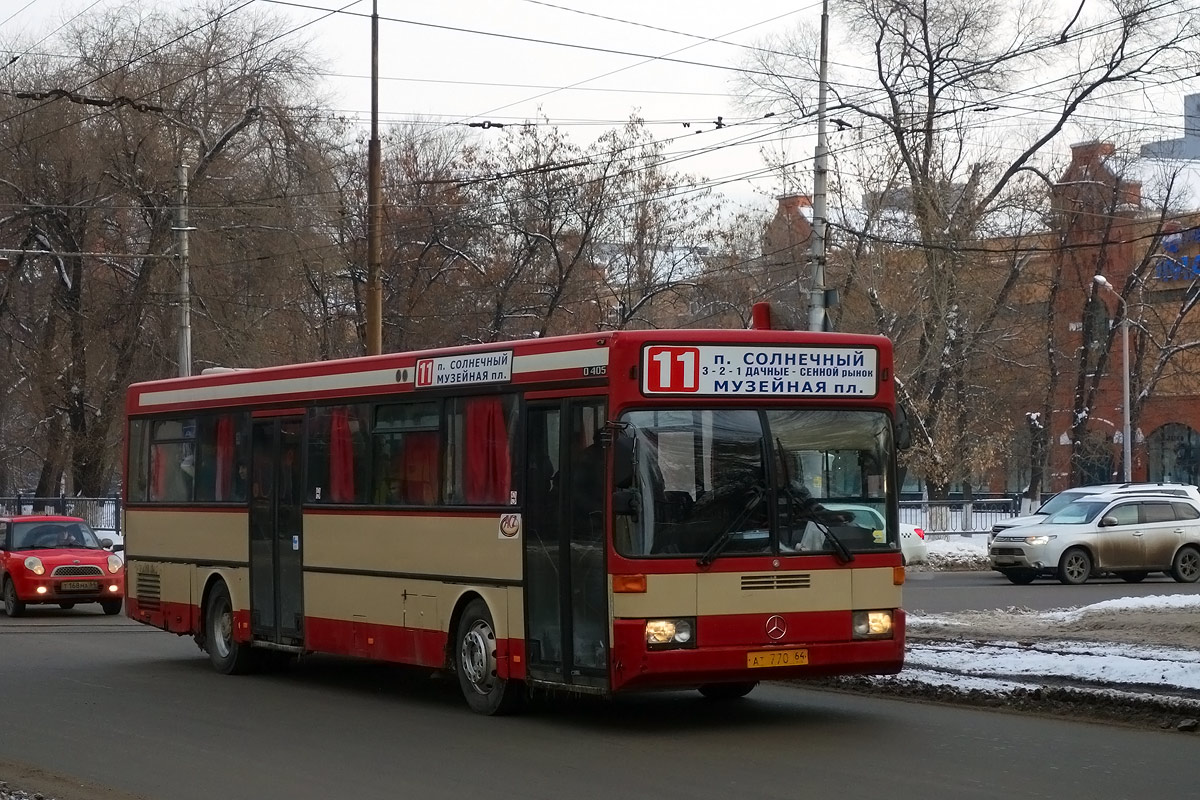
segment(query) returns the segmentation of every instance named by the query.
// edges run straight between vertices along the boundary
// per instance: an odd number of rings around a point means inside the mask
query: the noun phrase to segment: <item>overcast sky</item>
[[[820,0],[743,0],[734,3],[703,0],[501,0],[380,0],[380,122],[419,119],[456,123],[512,123],[544,116],[582,143],[636,114],[647,122],[655,138],[669,141],[669,151],[684,156],[673,167],[703,176],[742,201],[780,193],[780,177],[764,167],[762,150],[785,148],[790,159],[803,161],[797,172],[804,186],[809,185],[816,126],[808,123],[780,132],[775,121],[758,119],[731,95],[737,66],[747,62],[748,46],[763,44],[764,37],[819,22]],[[370,0],[251,0],[239,13],[266,12],[287,20],[286,28],[312,40],[329,67],[328,82],[336,109],[367,126],[370,118]],[[1092,110],[1083,123],[1096,131],[1138,128],[1140,139],[1177,137],[1182,129],[1183,93],[1200,91],[1200,80],[1150,97],[1135,92]],[[125,0],[0,0],[0,36],[33,43],[73,16],[124,4]],[[841,42],[844,33],[835,17],[831,30],[833,81],[866,80]],[[1032,120],[1021,111],[1032,100],[1010,95],[994,119],[997,130],[1027,128]],[[1080,128],[1057,142],[1054,149],[1065,157],[1072,141],[1097,135]],[[182,6],[190,0],[157,0],[160,4]],[[832,134],[831,145],[836,151],[840,140]],[[1064,20],[1078,7],[1072,1]],[[1085,9],[1100,15],[1099,4]]]

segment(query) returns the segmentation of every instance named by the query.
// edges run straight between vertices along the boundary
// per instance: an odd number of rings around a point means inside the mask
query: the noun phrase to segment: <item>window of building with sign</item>
[[[1153,431],[1146,439],[1148,480],[1152,482],[1196,484],[1200,484],[1200,433],[1181,423],[1169,423]]]

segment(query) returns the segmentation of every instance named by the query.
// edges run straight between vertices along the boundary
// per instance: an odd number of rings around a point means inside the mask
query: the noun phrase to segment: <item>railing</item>
[[[121,536],[120,498],[116,496],[93,498],[60,496],[56,497],[39,497],[18,495],[14,497],[0,497],[0,515],[12,515],[47,514],[79,517],[87,520],[90,526],[102,535],[109,532]]]
[[[990,533],[992,526],[1001,520],[1019,515],[1019,500],[1014,498],[989,498],[970,501],[900,501],[899,518],[901,523],[913,524],[924,529],[927,536],[947,536],[953,534],[966,536],[983,535]]]

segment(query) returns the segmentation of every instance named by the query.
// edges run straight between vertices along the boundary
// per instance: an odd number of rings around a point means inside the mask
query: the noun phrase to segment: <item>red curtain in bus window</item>
[[[160,500],[164,498],[166,490],[166,460],[163,456],[162,447],[158,445],[152,445],[150,451],[151,472],[150,501]]]
[[[234,435],[232,419],[227,416],[220,416],[216,424],[216,501],[224,501],[232,499],[232,492],[234,453]]]
[[[347,410],[343,408],[335,408],[331,414],[330,431],[329,460],[330,501],[336,503],[349,503],[355,501],[354,468],[354,451]]]
[[[507,504],[511,484],[511,467],[508,435],[502,401],[498,396],[468,399],[466,409],[466,444],[464,485],[466,501],[471,504]]]
[[[403,483],[403,502],[417,504],[433,504],[437,501],[438,432],[415,432],[405,435],[402,479]]]

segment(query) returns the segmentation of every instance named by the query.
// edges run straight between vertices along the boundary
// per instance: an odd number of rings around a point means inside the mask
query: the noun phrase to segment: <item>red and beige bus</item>
[[[742,697],[762,680],[900,671],[904,658],[903,566],[897,530],[897,427],[891,345],[884,337],[770,330],[658,330],[564,336],[248,370],[228,370],[133,385],[128,392],[126,503],[127,614],[134,620],[196,639],[219,672],[238,673],[297,655],[326,652],[454,671],[471,709],[487,714],[513,710],[534,687],[603,695],[652,688],[695,688],[709,698]],[[884,529],[863,528],[832,508],[858,505],[880,511]]]

